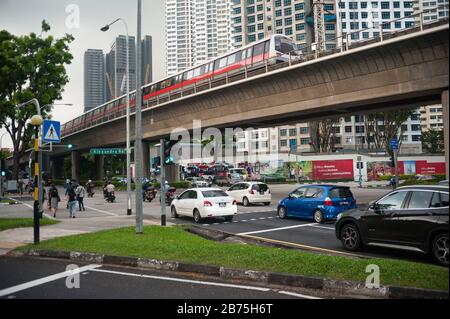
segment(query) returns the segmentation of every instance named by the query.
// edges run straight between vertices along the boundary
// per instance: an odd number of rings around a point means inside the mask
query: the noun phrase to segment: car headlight
[[[342,218],[343,214],[341,213],[337,215],[337,221],[338,221]]]

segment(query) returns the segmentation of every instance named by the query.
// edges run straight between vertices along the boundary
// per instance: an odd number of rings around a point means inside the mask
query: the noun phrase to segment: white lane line
[[[117,214],[105,211],[90,207],[86,206],[85,207],[85,208],[98,212],[112,216],[116,216],[116,217],[120,215],[118,214]]]
[[[322,299],[322,298],[306,295],[295,293],[290,292],[286,291],[278,291],[278,293],[287,295],[301,298],[308,299]]]
[[[179,282],[195,284],[204,285],[233,288],[252,290],[261,291],[266,292],[272,289],[250,286],[240,285],[220,283],[204,281],[192,280],[177,278],[158,276],[147,275],[122,272],[113,271],[101,269],[94,269],[93,272],[107,273],[126,276],[135,277],[152,279]]]
[[[66,277],[75,275],[86,271],[90,271],[102,266],[100,265],[93,264],[87,266],[72,270],[63,272],[39,279],[8,288],[6,289],[0,290],[0,297],[6,296],[31,288]]]
[[[249,220],[241,220],[241,222],[247,222]]]
[[[256,221],[258,219],[250,219],[250,221]]]
[[[319,228],[321,229],[334,230],[334,228],[323,226],[316,225],[312,225],[309,227]]]
[[[315,224],[301,224],[303,225],[298,225],[283,227],[269,229],[261,230],[257,231],[240,233],[236,234],[237,235],[246,235],[263,233],[289,229],[305,227],[310,226]]]
[[[32,209],[33,211],[34,207],[24,202],[20,201],[16,199],[13,199],[17,202],[27,207]],[[44,212],[43,215],[47,218],[53,220],[57,220],[52,216],[51,216]]]
[[[265,220],[266,218],[267,217],[263,217],[259,218],[259,220]]]
[[[233,223],[238,223],[240,221],[233,221]]]

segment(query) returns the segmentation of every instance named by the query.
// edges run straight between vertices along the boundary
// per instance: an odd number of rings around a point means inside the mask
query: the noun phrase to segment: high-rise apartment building
[[[232,10],[231,17],[233,33],[232,35],[233,47],[238,48],[246,45],[274,34],[283,34],[292,38],[300,47],[310,45],[314,38],[312,33],[313,27],[312,21],[307,22],[307,16],[311,10],[311,0],[232,0]]]
[[[166,68],[168,76],[175,74],[195,65],[199,64],[231,50],[231,33],[230,4],[229,0],[166,0]]]
[[[349,33],[349,43],[367,39],[374,37],[380,36],[381,25],[383,25],[383,33],[396,31],[410,27],[415,25],[416,21],[414,17],[414,2],[411,0],[377,0],[371,1],[363,0],[341,1],[337,0],[337,15],[338,19],[337,28],[337,32],[338,36],[344,36]],[[390,23],[385,23],[394,20],[399,19],[404,17],[407,18]]]
[[[449,16],[449,0],[414,0],[414,9],[415,13],[423,12],[423,19],[424,23],[429,23]]]
[[[424,106],[420,108],[421,124],[422,131],[426,131],[431,129],[438,130],[443,130],[444,125],[443,122],[443,109],[442,105],[438,104],[439,105],[434,105]]]
[[[85,112],[90,110],[104,103],[105,101],[105,74],[104,63],[103,50],[90,49],[85,52],[84,57],[84,108]]]
[[[143,85],[148,84],[153,82],[153,65],[152,60],[153,54],[152,37],[148,35],[146,35],[142,41],[141,49],[142,65],[142,73],[141,71],[142,77],[142,83]]]

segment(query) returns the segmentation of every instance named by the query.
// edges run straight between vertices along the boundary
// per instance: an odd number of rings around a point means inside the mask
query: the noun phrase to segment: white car
[[[239,203],[241,203],[245,206],[256,203],[262,203],[267,206],[271,204],[272,199],[270,190],[267,184],[258,182],[241,182],[234,185],[230,187],[226,193]]]
[[[193,216],[196,223],[200,222],[202,218],[219,217],[224,217],[226,221],[231,221],[237,213],[237,205],[236,201],[219,188],[196,188],[194,189],[188,189],[175,199],[173,201],[171,205],[171,214],[173,218],[177,218],[179,216]]]

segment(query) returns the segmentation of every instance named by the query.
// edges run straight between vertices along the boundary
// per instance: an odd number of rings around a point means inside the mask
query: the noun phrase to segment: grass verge
[[[20,228],[29,227],[33,227],[34,223],[32,218],[0,218],[0,231],[3,231],[9,229]],[[40,225],[43,226],[51,225],[59,223],[59,221],[47,219],[41,219],[40,221]]]
[[[448,290],[449,278],[449,272],[448,268],[432,265],[399,260],[383,259],[361,259],[324,255],[277,248],[213,242],[191,234],[178,227],[163,228],[158,226],[146,226],[144,235],[136,236],[134,228],[124,228],[88,234],[70,236],[42,242],[37,246],[32,245],[19,248],[18,250],[41,249],[98,253],[117,256],[124,256],[148,258],[170,261],[176,261],[246,269],[258,270],[354,281],[365,282],[367,276],[366,265],[373,264],[380,266],[380,278],[382,284],[444,290]]]

